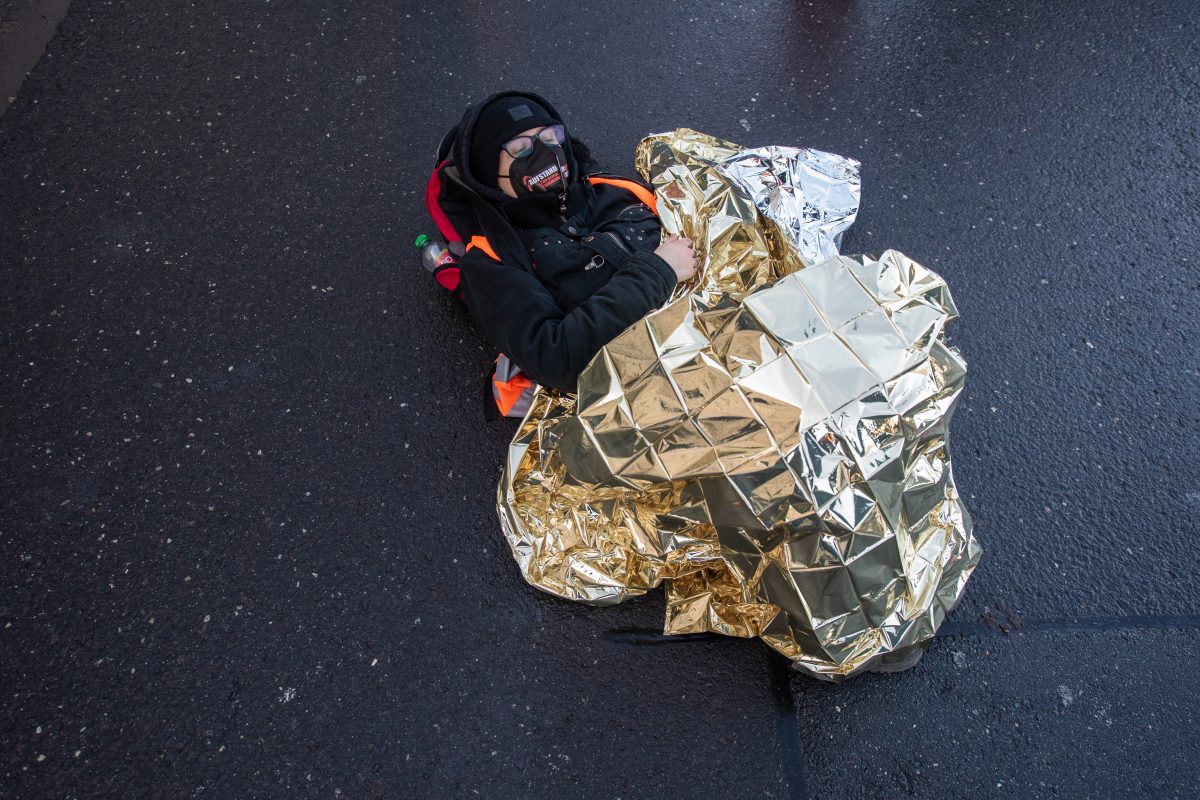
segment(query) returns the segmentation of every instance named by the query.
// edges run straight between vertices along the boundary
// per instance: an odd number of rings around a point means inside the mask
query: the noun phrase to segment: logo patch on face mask
[[[559,183],[562,179],[557,165],[552,165],[544,169],[533,175],[525,177],[523,181],[526,188],[530,191],[545,191]],[[564,164],[563,173],[569,171]]]

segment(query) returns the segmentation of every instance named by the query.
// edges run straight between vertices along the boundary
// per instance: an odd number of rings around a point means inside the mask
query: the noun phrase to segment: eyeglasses
[[[535,137],[547,145],[554,146],[563,144],[566,140],[565,126],[560,124],[543,127],[534,135],[524,135],[515,137],[504,143],[503,148],[509,155],[516,159],[527,157],[533,152],[535,145]]]

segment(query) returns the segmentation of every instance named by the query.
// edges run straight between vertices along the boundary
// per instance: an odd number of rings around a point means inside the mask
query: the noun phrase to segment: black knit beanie
[[[497,185],[500,151],[504,143],[524,130],[561,123],[540,104],[525,96],[513,95],[499,98],[491,102],[481,110],[473,127],[471,139],[470,170],[475,179],[486,186],[493,187]]]

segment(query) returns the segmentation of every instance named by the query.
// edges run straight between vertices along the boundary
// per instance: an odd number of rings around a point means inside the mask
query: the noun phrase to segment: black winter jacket
[[[601,185],[592,193],[577,192],[579,205],[564,221],[555,208],[550,223],[516,228],[533,261],[532,271],[493,260],[478,249],[470,250],[460,263],[461,295],[480,329],[496,347],[539,383],[573,392],[580,371],[603,346],[632,324],[667,301],[675,285],[675,275],[667,263],[653,252],[660,240],[660,225],[653,212],[622,187]]]
[[[542,384],[574,393],[578,375],[595,354],[626,328],[667,301],[675,287],[676,277],[667,262],[653,252],[660,243],[661,226],[655,214],[625,187],[590,184],[568,146],[569,186],[567,215],[561,215],[557,192],[511,199],[463,170],[462,183],[500,212],[499,217],[516,236],[496,237],[494,226],[488,241],[504,237],[511,249],[498,253],[504,260],[496,261],[479,248],[471,248],[460,261],[460,294],[477,324],[488,340],[531,377]],[[469,164],[472,116],[469,111],[460,128],[458,164]],[[550,104],[532,95],[557,118]]]

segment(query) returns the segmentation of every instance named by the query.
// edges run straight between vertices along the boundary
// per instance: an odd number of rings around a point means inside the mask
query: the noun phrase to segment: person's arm
[[[466,305],[484,335],[526,373],[542,384],[574,393],[578,375],[597,352],[630,325],[667,301],[676,284],[676,275],[666,260],[652,252],[636,253],[610,281],[578,307],[565,313],[535,276],[523,270],[489,260],[480,253],[471,252],[460,263],[461,292]]]

